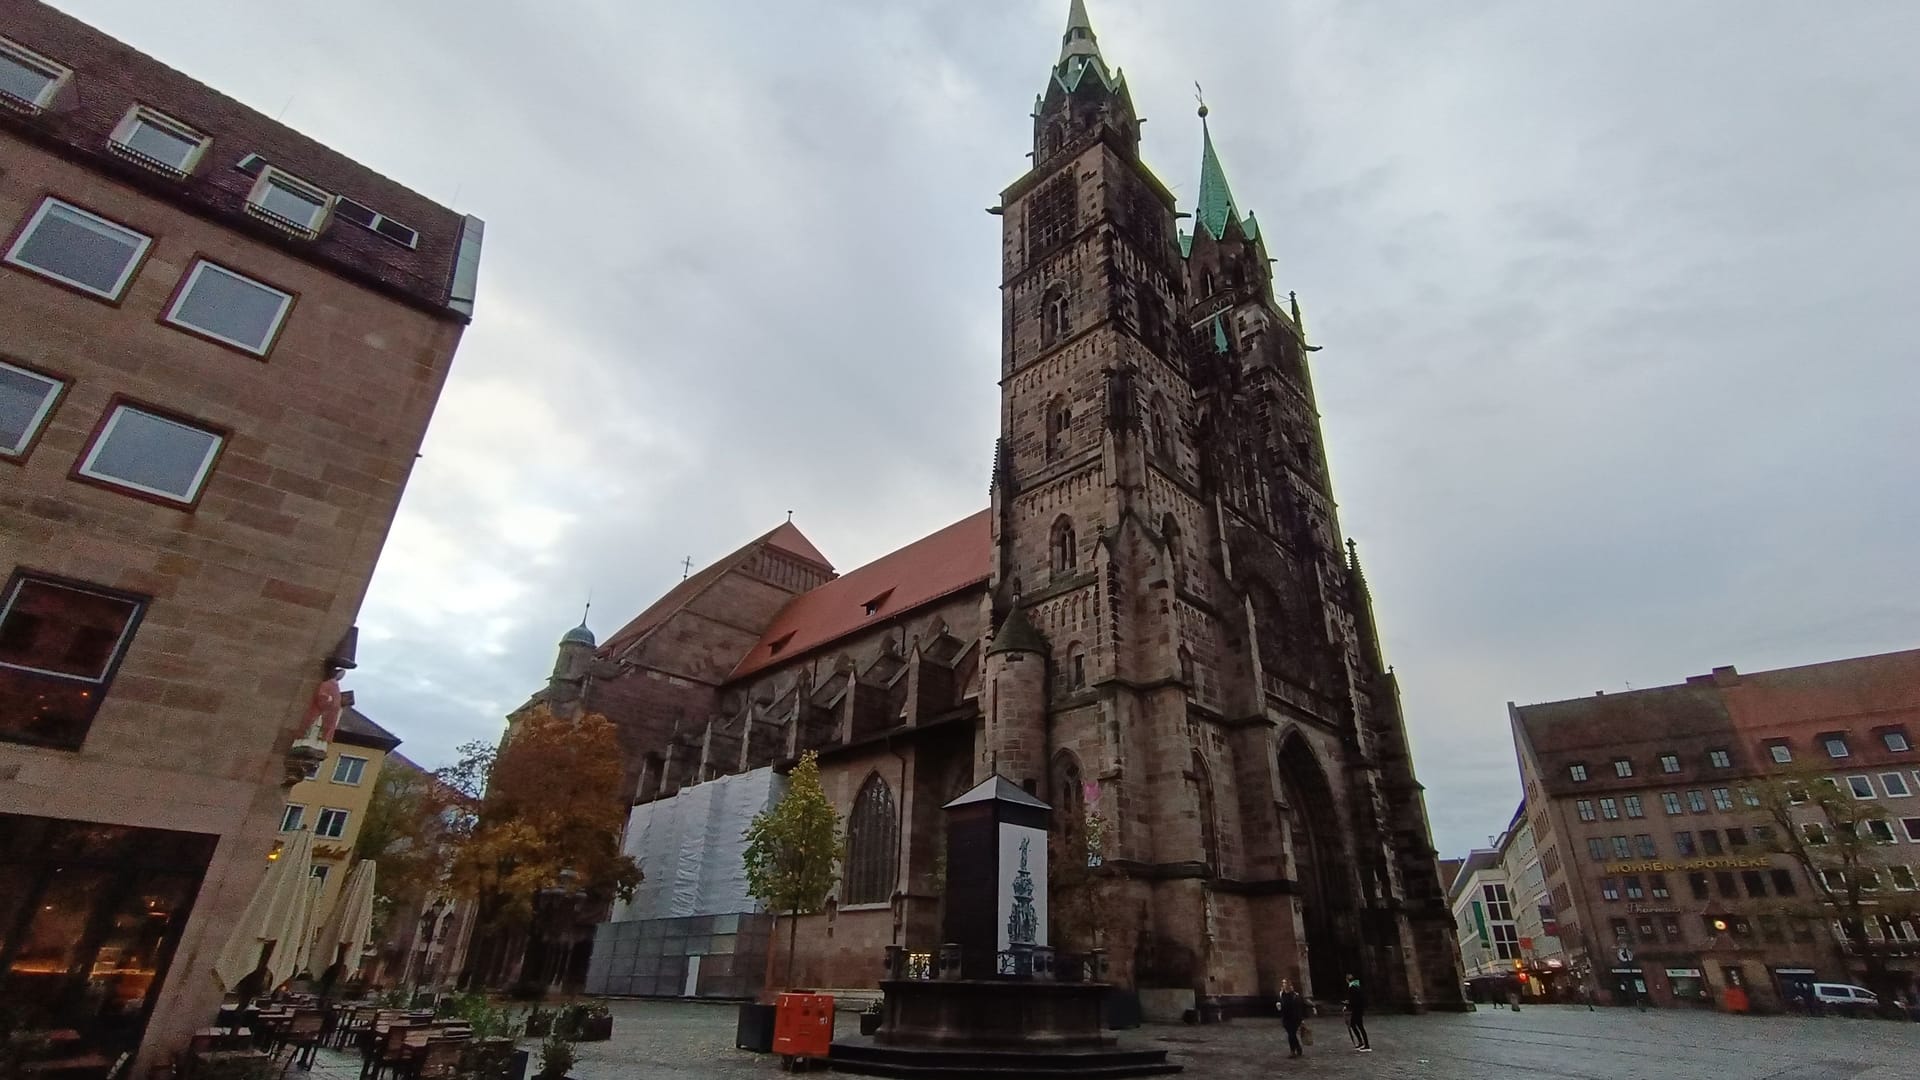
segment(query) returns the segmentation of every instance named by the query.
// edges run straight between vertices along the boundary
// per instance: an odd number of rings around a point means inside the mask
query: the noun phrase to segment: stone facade
[[[48,375],[64,384],[23,452],[0,456],[0,566],[13,604],[21,580],[54,580],[134,606],[138,614],[95,688],[97,709],[62,740],[36,739],[28,707],[36,674],[7,665],[0,733],[0,827],[17,830],[114,827],[192,834],[213,852],[203,867],[161,867],[196,873],[198,884],[173,913],[184,925],[164,948],[136,950],[158,990],[124,1004],[147,1033],[131,1075],[141,1075],[212,1020],[223,991],[209,969],[264,871],[284,809],[288,746],[302,734],[317,685],[354,620],[466,320],[449,302],[463,219],[42,4],[8,0],[0,6],[0,34],[66,70],[44,108],[0,107],[0,221],[11,238],[51,196],[152,239],[116,299],[89,296],[18,265],[0,265],[0,362]],[[219,432],[225,439],[190,504],[83,479],[78,468],[115,401],[129,401]],[[264,357],[183,332],[159,317],[198,258],[212,259],[296,296]],[[412,250],[339,219],[323,222],[316,238],[294,237],[244,210],[250,178],[233,166],[248,152],[298,168],[309,182],[407,217],[420,235]],[[136,103],[161,109],[211,139],[199,164],[183,176],[164,175],[108,148],[114,125]],[[8,606],[4,658],[17,659],[42,633],[69,633],[58,617],[27,626]],[[138,1022],[103,1026],[100,1046],[115,1055],[139,1038]],[[157,857],[150,833],[134,833],[127,864]],[[0,865],[11,885],[58,867]],[[98,947],[91,930],[74,948]]]
[[[890,902],[833,905],[803,926],[799,984],[869,986],[877,979],[880,945],[937,946],[938,805],[996,771],[1053,802],[1061,833],[1081,838],[1097,808],[1102,897],[1091,932],[1122,984],[1180,991],[1228,1008],[1265,1009],[1284,978],[1329,997],[1356,973],[1384,1006],[1455,1007],[1463,1000],[1452,928],[1391,672],[1383,663],[1358,558],[1342,548],[1297,305],[1277,303],[1258,223],[1235,208],[1208,137],[1195,235],[1179,235],[1173,197],[1138,159],[1138,122],[1124,81],[1105,66],[1079,4],[1035,112],[1033,168],[1003,193],[1003,400],[988,510],[964,544],[939,541],[975,518],[827,584],[774,580],[765,558],[797,543],[777,530],[691,579],[594,654],[578,643],[541,697],[600,710],[631,733],[636,799],[660,798],[701,777],[820,751],[826,788],[857,826],[855,795],[878,776],[904,816]],[[938,571],[930,548],[971,568]],[[928,602],[902,608],[911,580]],[[812,616],[835,590],[838,615]]]

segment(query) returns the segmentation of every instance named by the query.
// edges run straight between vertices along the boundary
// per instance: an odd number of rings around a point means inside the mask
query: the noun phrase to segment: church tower
[[[1032,168],[1002,193],[1002,411],[993,482],[993,623],[1019,642],[989,656],[978,774],[999,770],[1051,801],[1061,829],[1086,828],[1089,795],[1097,799],[1102,943],[1119,978],[1141,987],[1189,990],[1226,1008],[1269,1000],[1283,978],[1332,995],[1346,972],[1360,973],[1379,1002],[1445,1007],[1461,999],[1451,928],[1390,673],[1382,669],[1367,590],[1338,530],[1297,302],[1276,300],[1263,230],[1233,199],[1202,110],[1201,177],[1190,237],[1180,232],[1173,195],[1139,159],[1139,120],[1123,74],[1103,57],[1082,0],[1073,0],[1059,55],[1034,106]],[[1037,693],[1045,700],[1039,723],[1024,709],[994,710]]]

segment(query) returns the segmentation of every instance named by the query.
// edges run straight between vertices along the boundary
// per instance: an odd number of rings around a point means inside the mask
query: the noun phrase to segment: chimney
[[[1730,665],[1713,667],[1711,674],[1715,685],[1725,687],[1739,684],[1739,675],[1734,666]]]

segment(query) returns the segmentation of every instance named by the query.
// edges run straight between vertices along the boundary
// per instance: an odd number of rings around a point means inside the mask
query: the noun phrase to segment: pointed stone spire
[[[1228,222],[1238,220],[1240,215],[1231,193],[1212,141],[1206,119],[1209,111],[1204,102],[1197,110],[1203,124],[1203,156],[1196,219],[1217,240],[1223,238]]]
[[[1086,70],[1093,69],[1103,82],[1112,85],[1114,80],[1108,73],[1086,10],[1084,0],[1072,0],[1066,31],[1063,35],[1061,52],[1055,70],[1057,76],[1070,91],[1075,87]]]

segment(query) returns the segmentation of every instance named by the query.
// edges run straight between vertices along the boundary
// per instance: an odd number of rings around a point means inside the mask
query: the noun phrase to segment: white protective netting
[[[612,921],[647,920],[690,916],[757,912],[760,906],[748,893],[743,860],[746,830],[753,817],[773,804],[784,794],[786,779],[767,767],[690,786],[671,797],[634,807],[628,825],[623,851],[640,863],[644,876],[631,901],[615,907]]]

